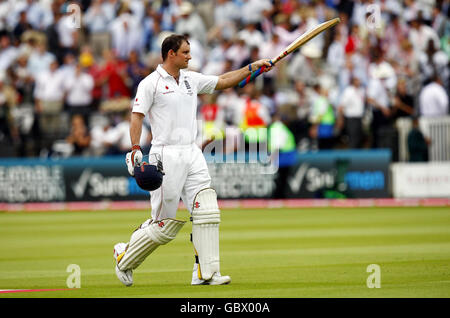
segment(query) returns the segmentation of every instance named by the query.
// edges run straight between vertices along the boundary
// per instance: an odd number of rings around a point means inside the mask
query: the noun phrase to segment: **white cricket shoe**
[[[125,253],[127,247],[127,243],[117,243],[114,247],[114,258],[116,261],[115,271],[118,278],[125,286],[130,286],[133,284],[132,271],[131,269],[124,271],[120,270],[118,266],[118,264],[122,258]]]
[[[192,277],[191,285],[225,285],[230,283],[231,281],[231,277],[229,276],[221,276],[220,272],[218,273],[214,273],[211,279],[207,280],[205,280],[199,279],[198,274],[198,265],[196,262],[194,265]]]

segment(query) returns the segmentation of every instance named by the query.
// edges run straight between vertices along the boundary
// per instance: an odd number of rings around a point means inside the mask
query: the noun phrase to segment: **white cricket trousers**
[[[180,199],[180,197],[191,214],[194,199],[197,193],[201,190],[210,187],[211,181],[206,161],[200,148],[194,143],[189,145],[175,145],[151,146],[150,155],[156,153],[160,154],[165,175],[164,174],[162,185],[159,189],[150,192],[151,198],[150,198],[152,210],[151,213],[152,219],[156,221],[167,218],[175,218]]]

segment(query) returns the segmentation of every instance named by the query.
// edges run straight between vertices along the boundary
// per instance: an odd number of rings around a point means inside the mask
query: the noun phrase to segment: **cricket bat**
[[[296,50],[319,34],[328,29],[334,26],[340,22],[340,18],[335,18],[320,24],[317,26],[301,35],[288,46],[279,54],[274,58],[269,61],[273,66],[282,59],[288,55]],[[253,72],[246,78],[237,85],[242,88],[243,87],[258,76],[263,73],[267,66],[262,66],[257,70]]]

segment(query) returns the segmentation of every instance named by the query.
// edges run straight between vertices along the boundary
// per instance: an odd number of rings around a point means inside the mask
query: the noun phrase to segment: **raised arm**
[[[269,71],[272,66],[269,59],[262,59],[255,62],[251,63],[251,70],[248,65],[240,69],[233,71],[228,72],[223,74],[219,76],[219,79],[215,88],[217,90],[221,90],[236,86],[236,85],[250,74],[252,73],[250,72],[258,69],[264,65],[266,66],[265,72]]]

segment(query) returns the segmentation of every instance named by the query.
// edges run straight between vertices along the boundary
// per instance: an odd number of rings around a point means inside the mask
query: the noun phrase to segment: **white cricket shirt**
[[[132,111],[146,115],[148,113],[153,136],[152,145],[158,146],[169,145],[186,145],[194,143],[196,138],[197,130],[196,113],[197,115],[197,94],[213,93],[218,81],[218,76],[206,75],[192,71],[180,70],[179,83],[159,65],[156,70],[141,81],[138,87]]]

